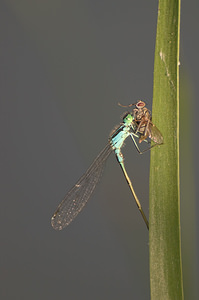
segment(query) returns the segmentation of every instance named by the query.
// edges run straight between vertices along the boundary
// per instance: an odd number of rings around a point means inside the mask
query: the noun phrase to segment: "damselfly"
[[[123,117],[123,121],[118,128],[113,131],[109,138],[109,142],[96,158],[93,162],[90,167],[82,177],[78,181],[66,195],[62,201],[53,215],[51,221],[53,228],[57,230],[61,230],[65,227],[70,224],[83,208],[91,196],[102,174],[105,162],[111,153],[114,152],[122,170],[126,180],[133,195],[139,210],[148,229],[149,227],[148,221],[145,215],[137,196],[135,192],[131,181],[125,169],[123,155],[121,149],[127,137],[131,137],[139,153],[142,153],[139,148],[135,140],[135,136],[141,140],[144,136],[148,137],[153,136],[149,130],[148,124],[146,120],[142,119],[144,116],[144,112],[142,116],[140,110],[139,112],[140,116],[136,111],[131,112],[133,113],[128,113]],[[138,105],[138,101],[135,105],[137,105]],[[143,127],[145,129],[143,132]],[[136,110],[138,107],[136,106]],[[150,121],[149,125],[151,125]],[[146,138],[142,139],[145,140]]]

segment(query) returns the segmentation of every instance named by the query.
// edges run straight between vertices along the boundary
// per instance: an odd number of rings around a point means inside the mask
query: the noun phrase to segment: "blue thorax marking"
[[[133,122],[133,118],[131,114],[127,114],[123,119],[123,124],[117,129],[114,132],[110,137],[110,142],[111,146],[115,153],[118,161],[121,163],[123,162],[123,156],[121,152],[121,148],[123,145],[126,138],[133,132],[135,132],[135,127]]]

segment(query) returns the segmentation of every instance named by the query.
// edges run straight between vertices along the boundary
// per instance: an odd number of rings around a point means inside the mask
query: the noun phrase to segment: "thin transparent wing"
[[[163,137],[161,133],[157,127],[153,124],[150,124],[149,127],[150,134],[149,136],[153,142],[155,142],[157,144],[162,144],[163,142]]]
[[[52,217],[51,222],[53,228],[57,230],[61,230],[72,222],[72,221],[79,213],[83,208],[91,196],[101,176],[105,162],[112,151],[110,144],[108,144],[100,153],[86,172],[78,181],[66,195],[60,204]]]
[[[132,126],[133,131],[132,134],[137,137],[138,136],[134,133],[138,133],[139,137],[140,141],[139,139],[140,144],[143,141],[147,141],[147,138],[149,138],[156,144],[163,144],[163,137],[161,133],[157,127],[151,122],[143,121],[138,126],[134,121],[134,125]],[[136,127],[135,125],[136,124]]]
[[[143,123],[141,127],[141,130],[137,132],[137,129],[135,125],[132,127],[132,131],[130,135],[136,148],[136,150],[140,153],[138,154],[142,154],[151,149],[155,146],[163,143],[163,139],[162,135],[156,126],[152,123],[149,124],[149,127],[146,132],[147,133],[145,136],[141,133],[144,132],[145,134],[146,123]],[[152,140],[156,143],[141,151],[134,137],[139,138],[139,143],[144,142],[150,144],[151,140]]]

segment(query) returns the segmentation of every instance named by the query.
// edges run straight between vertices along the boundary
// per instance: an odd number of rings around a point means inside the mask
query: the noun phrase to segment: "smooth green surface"
[[[179,171],[179,62],[179,38],[180,16],[180,1],[174,0],[160,0],[159,4],[155,55],[154,76],[153,107],[153,122],[160,130],[164,138],[164,144],[160,146],[155,147],[151,152],[150,181],[150,205],[149,225],[150,269],[151,300],[175,299],[178,300],[183,299],[181,256],[180,225],[180,216]]]

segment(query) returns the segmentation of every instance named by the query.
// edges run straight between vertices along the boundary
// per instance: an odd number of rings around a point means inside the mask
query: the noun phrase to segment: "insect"
[[[51,219],[51,223],[54,229],[61,230],[65,227],[70,224],[83,208],[91,196],[102,174],[106,160],[112,152],[114,152],[127,182],[140,212],[148,229],[149,227],[148,221],[141,206],[140,202],[135,192],[131,181],[125,168],[123,155],[121,149],[127,137],[131,137],[139,153],[142,153],[137,144],[135,138],[139,138],[139,142],[145,141],[148,137],[154,140],[160,141],[157,137],[157,133],[161,135],[159,131],[155,126],[157,130],[154,134],[154,125],[152,124],[150,114],[147,108],[138,101],[135,105],[136,107],[132,113],[126,113],[121,124],[113,131],[109,138],[109,142],[96,158],[89,168],[73,187],[68,192],[57,208]]]
[[[150,111],[147,109],[144,102],[140,100],[136,104],[136,108],[133,109],[133,112],[134,120],[138,125],[137,130],[141,135],[139,142],[140,143],[144,140],[145,140],[149,137],[154,143],[155,141],[155,145],[159,145],[163,143],[163,137],[161,133],[156,126],[152,123],[152,119]]]
[[[134,104],[130,104],[127,106],[122,105],[119,103],[120,106],[125,107],[129,107],[133,106],[137,107],[133,109],[132,113],[134,120],[134,121],[137,125],[137,128],[135,133],[134,136],[139,136],[139,144],[143,141],[147,142],[147,138],[148,138],[154,142],[155,144],[148,148],[142,152],[138,148],[137,150],[141,153],[142,153],[148,150],[157,145],[159,145],[163,144],[163,137],[161,133],[157,127],[153,124],[152,120],[151,113],[146,106],[145,102],[140,100]]]

